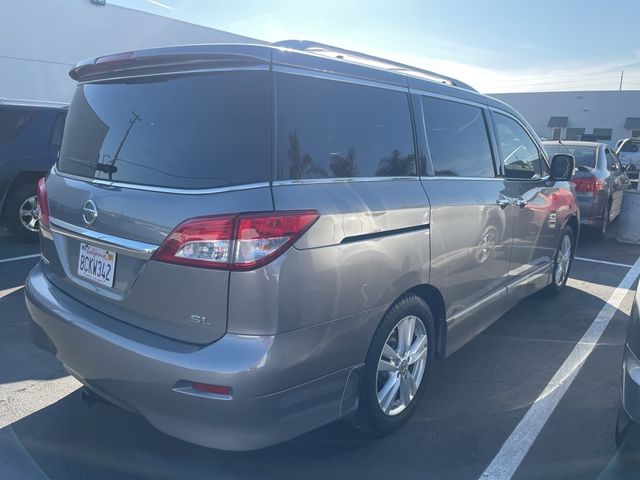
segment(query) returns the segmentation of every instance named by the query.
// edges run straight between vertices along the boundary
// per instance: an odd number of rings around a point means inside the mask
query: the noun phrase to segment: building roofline
[[[538,91],[516,92],[507,92],[487,93],[486,96],[507,95],[513,95],[548,94],[585,94],[604,93],[608,94],[633,93],[640,93],[640,89],[624,89],[622,90],[612,89],[610,90],[574,90],[552,91]]]
[[[164,15],[117,4],[109,3],[107,2],[103,8],[109,8],[113,7],[121,9],[130,10],[139,13],[151,16],[163,18],[175,22],[191,26],[199,27],[205,29],[242,38],[252,42],[256,42],[260,44],[266,44],[270,43],[256,38],[227,31],[192,22],[185,20]]]

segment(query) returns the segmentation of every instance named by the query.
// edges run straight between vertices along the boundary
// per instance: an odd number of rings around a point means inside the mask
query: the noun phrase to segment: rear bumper
[[[607,200],[606,197],[596,198],[591,197],[587,198],[576,197],[577,202],[580,212],[580,224],[597,227],[601,226],[604,207]]]
[[[81,304],[52,285],[39,264],[29,275],[26,285],[26,303],[33,322],[33,338],[35,343],[55,354],[67,370],[93,391],[111,402],[140,414],[158,429],[183,440],[210,447],[229,450],[249,450],[263,447],[289,439],[343,416],[354,408],[359,365],[348,365],[344,368],[324,375],[302,379],[298,369],[294,370],[290,366],[308,363],[292,345],[314,345],[320,350],[317,328],[309,328],[274,336],[227,335],[211,345],[200,347],[171,340],[128,325]],[[223,397],[191,390],[191,382],[229,386],[233,389],[231,397]],[[321,362],[322,358],[310,353],[313,362]],[[308,372],[318,372],[313,368],[308,368]]]

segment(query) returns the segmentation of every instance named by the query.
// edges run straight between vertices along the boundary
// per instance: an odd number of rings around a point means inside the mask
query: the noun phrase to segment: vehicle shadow
[[[52,355],[36,347],[31,340],[30,331],[30,321],[27,311],[24,298],[24,288],[18,285],[13,292],[0,298],[0,390],[12,389],[5,384],[27,381],[49,380],[63,377],[67,375],[62,366]],[[23,389],[25,385],[16,385],[15,389]]]
[[[327,478],[323,470],[335,472],[336,466],[332,459],[346,458],[374,444],[371,438],[341,423],[334,423],[280,445],[250,452],[225,452],[201,447],[176,439],[156,430],[141,417],[108,404],[97,404],[89,408],[82,403],[79,390],[55,403],[15,423],[11,426],[25,451],[51,479],[62,478],[122,479],[145,478],[252,478]],[[356,465],[360,478],[368,468],[366,464]]]

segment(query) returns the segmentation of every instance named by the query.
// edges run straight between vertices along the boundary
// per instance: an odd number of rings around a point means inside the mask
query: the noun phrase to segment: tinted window
[[[536,145],[526,131],[519,123],[508,117],[497,113],[494,118],[498,140],[501,152],[501,158],[503,162],[507,178],[528,179],[533,179],[540,178],[543,173],[541,166],[543,162],[540,157],[540,154]]]
[[[606,154],[607,162],[608,169],[612,171],[617,171],[621,169],[621,166],[616,156],[608,149],[606,149],[605,154]]]
[[[65,113],[57,114],[51,133],[50,144],[54,146],[60,146],[62,141],[63,132],[66,115]]]
[[[171,76],[81,85],[77,88],[67,119],[58,167],[62,172],[116,181],[176,188],[207,188],[265,181],[269,179],[270,163],[270,96],[268,72],[225,72],[214,74],[177,77]]]
[[[637,142],[627,141],[625,142],[624,142],[620,151],[629,153],[634,152],[638,152],[640,149],[640,142]]]
[[[407,95],[399,92],[335,81],[285,74],[276,76],[277,101],[277,178],[282,179],[335,178],[416,175],[416,167],[411,119]]]
[[[38,112],[34,110],[9,108],[2,108],[0,111],[0,143],[9,143],[15,140],[20,132],[26,128],[37,116]]]
[[[491,177],[495,176],[491,151],[485,122],[482,109],[470,105],[429,97],[423,97],[423,104],[428,144],[435,176]]]
[[[615,171],[622,170],[622,165],[620,162],[620,160],[616,154],[611,151],[612,150],[607,149],[606,153],[607,157],[607,165],[609,166],[609,170]]]
[[[574,156],[576,167],[580,167],[595,168],[596,164],[596,148],[592,147],[583,147],[567,145],[546,145],[545,149],[550,159],[556,154],[569,154]]]

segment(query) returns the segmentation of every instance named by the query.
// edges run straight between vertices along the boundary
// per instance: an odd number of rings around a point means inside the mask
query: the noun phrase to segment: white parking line
[[[39,252],[38,254],[27,255],[23,256],[16,257],[3,259],[0,259],[0,263],[10,262],[15,261],[26,259],[28,259],[35,258],[40,256]]]
[[[594,263],[598,263],[613,266],[623,267],[627,268],[631,268],[633,266],[631,265],[607,261],[603,260],[593,259],[582,257],[577,257],[577,256],[573,259],[577,260]]]
[[[533,404],[505,442],[496,456],[483,473],[480,479],[510,479],[514,474],[537,437],[558,404],[574,380],[590,354],[594,349],[605,329],[616,312],[620,304],[640,274],[640,256],[627,273],[598,314],[593,322],[562,365]]]
[[[0,299],[17,291],[23,288],[24,286],[25,285],[21,285],[19,286],[18,286],[2,290],[0,290]]]
[[[0,402],[2,402],[2,409],[0,409],[0,429],[4,428],[43,409],[67,396],[82,386],[77,380],[64,372],[64,376],[50,380],[24,381],[0,384]]]

